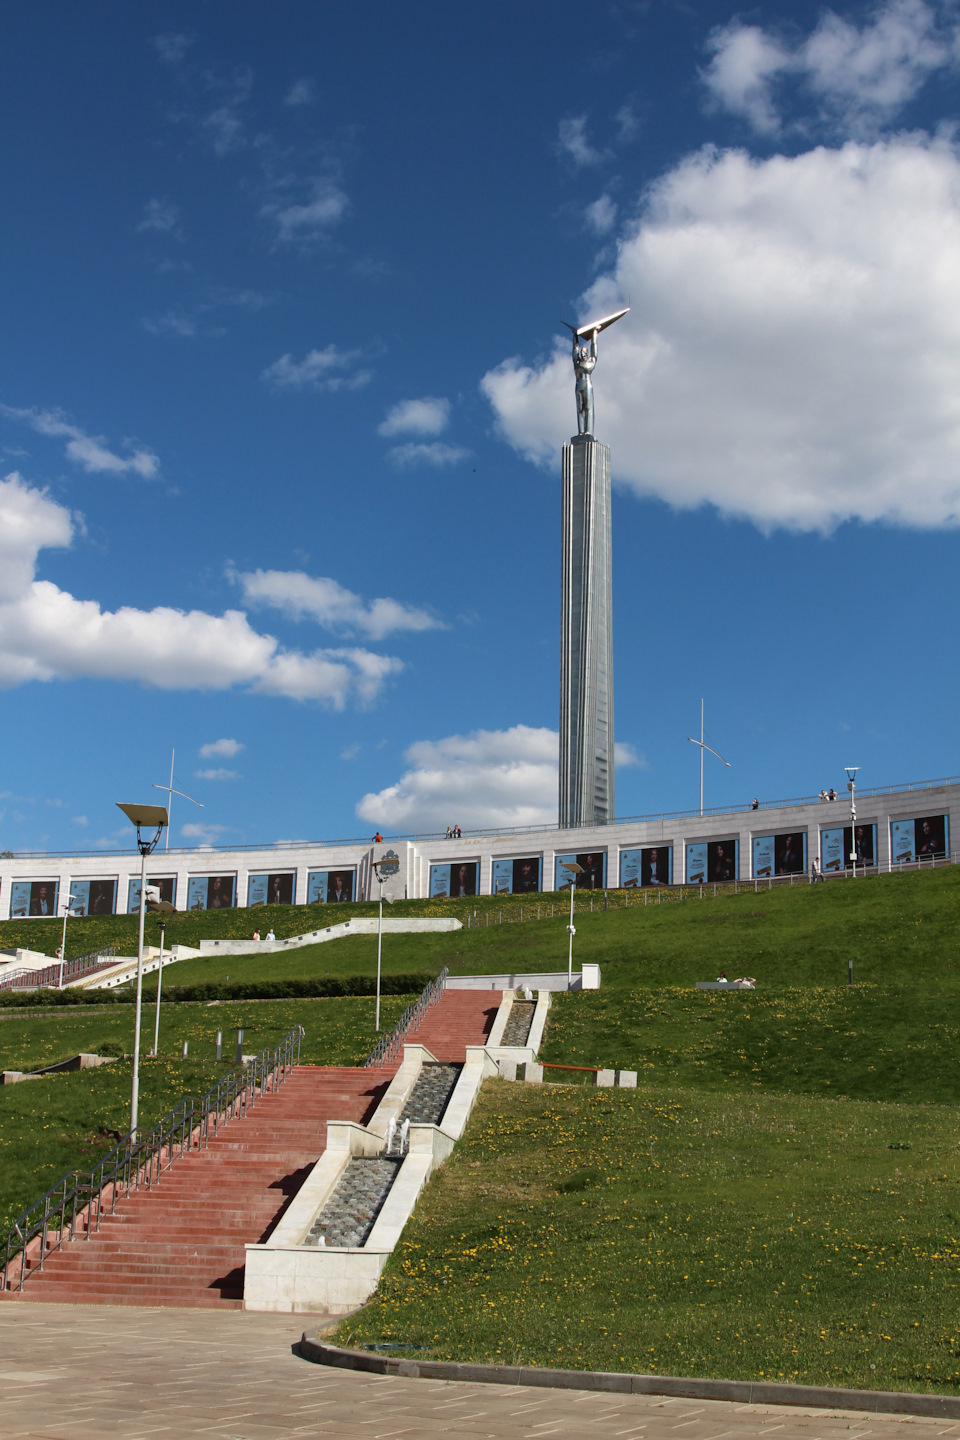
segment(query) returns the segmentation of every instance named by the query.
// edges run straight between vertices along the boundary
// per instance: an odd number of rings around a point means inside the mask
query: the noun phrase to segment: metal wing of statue
[[[628,313],[631,308],[628,306],[595,322],[579,326],[574,333],[579,336],[597,335]],[[572,330],[573,326],[568,327]]]
[[[597,321],[576,327],[561,319],[561,323],[577,338],[591,335],[595,336],[624,316],[630,310],[629,306]]]

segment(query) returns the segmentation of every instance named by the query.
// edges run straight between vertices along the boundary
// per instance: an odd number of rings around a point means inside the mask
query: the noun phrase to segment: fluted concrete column
[[[559,826],[563,827],[607,823],[614,818],[614,760],[610,448],[589,436],[581,435],[563,447],[562,603]]]

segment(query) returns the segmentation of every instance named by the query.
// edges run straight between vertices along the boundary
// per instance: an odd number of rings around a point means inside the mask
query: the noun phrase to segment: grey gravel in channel
[[[533,1021],[536,1005],[536,1001],[519,1001],[515,1000],[512,1007],[505,1027],[501,1044],[510,1047],[521,1047],[526,1045]]]
[[[400,1114],[398,1124],[408,1120],[413,1124],[439,1124],[461,1072],[462,1066],[458,1064],[426,1064],[422,1068],[409,1097]]]
[[[334,1191],[311,1228],[305,1243],[318,1244],[322,1235],[327,1246],[342,1247],[358,1247],[365,1243],[402,1162],[400,1157],[352,1157]]]

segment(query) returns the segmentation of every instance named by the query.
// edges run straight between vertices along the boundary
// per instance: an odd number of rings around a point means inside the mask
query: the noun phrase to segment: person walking
[[[811,867],[811,885],[818,882],[823,882],[824,878],[822,871],[820,857],[816,855],[813,859]]]

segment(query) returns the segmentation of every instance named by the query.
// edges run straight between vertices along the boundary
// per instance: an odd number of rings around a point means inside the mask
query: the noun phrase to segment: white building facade
[[[826,875],[850,869],[852,848],[864,868],[883,871],[954,858],[951,841],[960,816],[960,776],[952,779],[857,791],[855,831],[851,826],[850,797],[844,789],[835,800],[802,799],[744,809],[667,814],[570,829],[528,829],[464,835],[455,839],[427,836],[372,842],[305,843],[160,851],[148,860],[148,878],[180,911],[254,906],[263,903],[297,904],[376,899],[377,887],[371,861],[391,849],[401,862],[398,875],[383,892],[397,898],[467,898],[472,895],[520,894],[559,890],[569,881],[562,862],[575,858],[583,870],[578,887],[596,890],[679,884],[707,884],[808,874],[817,856]],[[26,854],[0,859],[0,919],[61,914],[68,895],[73,895],[73,913],[131,913],[139,907],[139,855],[129,852]]]

